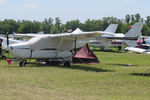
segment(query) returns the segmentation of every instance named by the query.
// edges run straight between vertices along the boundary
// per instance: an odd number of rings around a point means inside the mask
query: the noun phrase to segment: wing
[[[30,48],[33,50],[47,49],[51,49],[66,50],[72,50],[76,39],[79,40],[85,40],[92,37],[95,38],[99,36],[99,33],[95,32],[82,32],[80,33],[64,33],[60,34],[50,35],[37,36],[28,41],[30,45]]]
[[[34,37],[41,35],[44,35],[42,34],[13,34],[14,37],[31,37],[29,38]]]
[[[79,40],[85,40],[93,37],[94,38],[98,37],[99,36],[99,32],[95,31],[96,32],[88,32],[74,33],[65,33],[52,35],[49,37],[55,38],[59,38],[57,37],[65,39],[74,40],[76,38]]]

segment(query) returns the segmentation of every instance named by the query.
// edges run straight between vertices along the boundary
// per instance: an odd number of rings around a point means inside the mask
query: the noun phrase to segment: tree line
[[[42,31],[44,31],[44,33],[54,34],[59,33],[67,32],[69,28],[70,29],[74,30],[77,28],[79,28],[84,31],[101,31],[105,30],[105,29],[110,23],[119,24],[119,26],[117,30],[117,32],[121,33],[125,33],[129,30],[129,26],[133,25],[136,22],[143,22],[144,24],[143,31],[142,29],[142,34],[148,36],[150,35],[150,16],[147,16],[145,20],[143,20],[145,19],[140,17],[142,16],[138,13],[134,15],[127,14],[124,19],[119,19],[115,17],[105,17],[101,19],[95,20],[88,19],[84,22],[80,22],[80,20],[75,20],[67,21],[64,25],[61,21],[59,17],[57,17],[54,19],[50,18],[46,18],[41,22],[37,21],[23,20],[19,20],[17,21],[13,19],[6,19],[2,21],[0,21],[0,34],[4,34],[8,32],[10,34],[14,33],[12,32],[21,33],[36,33]]]

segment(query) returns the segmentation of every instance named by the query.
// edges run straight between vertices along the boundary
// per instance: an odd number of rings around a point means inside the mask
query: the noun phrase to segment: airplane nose
[[[8,46],[3,49],[7,51],[13,50],[13,47],[12,46]]]

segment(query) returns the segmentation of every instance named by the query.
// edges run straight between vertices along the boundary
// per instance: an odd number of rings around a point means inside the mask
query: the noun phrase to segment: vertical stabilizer
[[[133,27],[126,33],[125,37],[137,37],[141,35],[141,31],[143,27],[143,23],[139,22],[138,22],[136,23],[135,23]]]
[[[115,33],[117,29],[118,25],[119,24],[110,24],[105,30],[104,32],[108,32]]]
[[[143,27],[143,23],[138,22],[136,23],[135,23],[133,27],[126,33],[125,37],[137,37],[137,39],[140,35],[141,37],[141,31]],[[138,46],[137,45],[136,40],[132,41],[134,40],[126,40],[125,43],[130,47]]]

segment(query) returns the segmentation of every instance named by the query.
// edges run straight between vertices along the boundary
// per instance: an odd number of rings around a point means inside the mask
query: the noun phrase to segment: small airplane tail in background
[[[126,33],[125,37],[139,37],[141,35],[141,31],[143,27],[143,23],[138,22],[136,23],[135,23],[133,27]]]
[[[143,27],[143,23],[138,22],[136,23],[135,23],[133,27],[125,34],[125,37],[129,38],[127,37],[132,38],[137,38],[138,39],[141,35],[141,31]],[[136,41],[138,40],[125,40],[124,42],[130,47],[132,47],[137,46],[137,45]]]
[[[104,32],[108,32],[115,33],[117,29],[118,25],[119,24],[110,24],[105,30]]]

